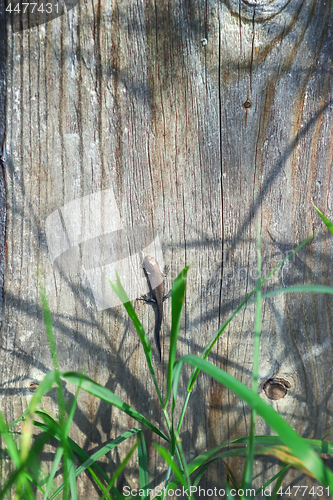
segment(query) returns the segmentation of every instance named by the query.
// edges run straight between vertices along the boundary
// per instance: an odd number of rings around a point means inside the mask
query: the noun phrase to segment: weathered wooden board
[[[135,331],[122,306],[98,310],[90,276],[77,250],[84,242],[96,238],[90,250],[96,266],[104,264],[97,233],[105,237],[120,219],[123,231],[139,227],[155,231],[162,245],[164,262],[170,266],[168,286],[185,264],[191,264],[178,354],[201,352],[211,336],[255,286],[257,234],[258,222],[262,233],[263,274],[267,274],[287,253],[321,225],[311,202],[333,217],[332,182],[332,11],[328,0],[190,1],[120,0],[90,3],[84,0],[66,14],[43,25],[13,34],[8,23],[6,136],[7,251],[1,338],[1,407],[8,419],[14,419],[25,409],[30,397],[29,385],[40,380],[52,366],[39,299],[39,283],[44,282],[52,311],[61,369],[84,371],[157,423],[163,421]],[[272,377],[284,378],[290,385],[287,396],[275,401],[262,394],[303,436],[320,438],[332,427],[332,299],[326,296],[284,295],[264,302],[260,376],[261,387]],[[183,445],[188,457],[248,433],[249,411],[228,391],[202,375],[193,396],[184,422]],[[226,329],[210,360],[250,386],[251,382],[254,307],[244,309]],[[127,417],[81,393],[71,437],[91,452],[132,425]],[[331,239],[321,233],[271,280],[271,286],[286,286],[298,283],[332,283]],[[170,304],[166,302],[161,365],[154,347],[155,360],[161,384],[165,383],[170,325]],[[202,486],[223,487],[225,478],[223,462],[216,462],[203,478]],[[135,309],[153,338],[155,315],[150,307],[138,302]],[[164,471],[149,440],[152,485],[164,480]],[[257,460],[258,482],[274,474],[274,460]],[[98,498],[87,477],[79,481],[80,498]],[[95,201],[101,191],[115,194],[115,200],[97,210]],[[106,462],[106,471],[111,472],[127,450],[123,447]],[[313,484],[297,472],[288,472],[287,484]],[[71,249],[69,267],[51,260]],[[123,481],[135,485],[137,471],[135,462]],[[45,408],[55,413],[54,393],[44,401]],[[236,474],[241,478],[242,461],[229,461]],[[269,433],[265,423],[258,421],[257,433]],[[68,405],[72,400],[73,388],[65,386]],[[183,396],[190,371],[184,369]],[[132,251],[123,246],[123,259]]]

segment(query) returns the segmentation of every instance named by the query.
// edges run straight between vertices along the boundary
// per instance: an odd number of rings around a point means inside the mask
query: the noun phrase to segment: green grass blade
[[[176,356],[177,342],[182,309],[184,302],[186,287],[186,279],[189,265],[182,270],[173,283],[171,294],[172,318],[170,337],[170,343],[168,367],[167,380],[167,390],[165,406],[166,409],[171,393],[172,382],[173,374],[173,369]]]
[[[87,469],[93,478],[99,488],[103,491],[105,490],[104,486],[97,475],[95,473],[93,469],[95,469],[101,477],[103,477],[106,482],[110,480],[103,470],[99,467],[97,463],[92,463],[91,467],[87,467]],[[34,425],[50,435],[54,437],[60,441],[60,436],[61,430],[59,429],[55,431],[54,427],[40,422],[35,421]],[[74,452],[78,455],[82,462],[91,458],[87,453],[72,440],[68,437],[68,444]],[[52,496],[50,500],[53,500],[57,496],[60,491],[64,489],[64,482],[56,491]],[[112,489],[113,496],[118,500],[122,500],[117,491]],[[110,500],[112,499],[108,497]]]
[[[44,495],[44,491],[41,487],[40,485],[32,475],[26,470],[25,469],[24,473],[29,482]]]
[[[57,449],[53,462],[50,474],[48,478],[44,495],[43,500],[47,500],[49,494],[52,487],[52,483],[53,481],[63,455],[63,451],[64,451],[62,446],[61,443]],[[51,499],[52,500],[52,496]]]
[[[24,419],[24,418],[29,412],[29,407],[26,411],[15,420],[12,422],[8,424],[6,424],[8,430],[15,426],[17,423]]]
[[[50,390],[53,384],[57,380],[57,376],[55,371],[48,373],[44,378],[38,387],[31,400],[27,412],[27,416],[23,420],[20,443],[20,450],[21,460],[23,463],[30,453],[30,449],[32,444],[33,436],[33,421],[37,406],[40,402],[44,394]]]
[[[44,377],[33,394],[29,406],[28,410],[30,414],[34,414],[38,405],[39,405],[44,395],[51,389],[53,385],[57,380],[57,375],[55,371],[49,371]]]
[[[71,500],[77,500],[77,491],[76,482],[75,465],[75,461],[74,456],[71,450],[68,450],[71,452],[68,454],[67,461],[67,467],[69,480],[69,484],[71,496]]]
[[[87,459],[81,466],[77,468],[76,473],[78,475],[86,469],[86,468],[92,466],[100,458],[116,447],[121,443],[130,437],[142,432],[142,430],[137,428],[132,428],[111,441],[111,442],[105,445]]]
[[[66,372],[61,375],[68,381],[78,386],[81,379],[81,389],[120,409],[140,423],[151,430],[156,434],[169,442],[169,438],[142,415],[130,406],[108,389],[96,383],[96,382],[84,375],[77,374],[76,372]]]
[[[3,488],[0,493],[0,500],[1,500],[14,483],[13,479],[14,475],[18,477],[17,486],[18,491],[19,491],[28,486],[28,482],[23,474],[20,474],[21,470],[21,459],[19,451],[15,442],[9,432],[5,421],[0,411],[0,435],[3,439],[6,447],[4,450],[8,453],[11,459],[16,470],[13,473]]]
[[[170,452],[173,457],[175,454],[177,444],[176,441],[176,434],[180,434],[178,429],[175,433],[175,428],[174,417],[177,397],[179,381],[181,372],[181,365],[176,365],[173,371],[173,393],[172,416],[171,439],[171,443]],[[179,429],[180,429],[181,423],[180,421],[178,428]],[[183,405],[184,409],[185,405]]]
[[[191,493],[191,483],[190,479],[187,465],[185,455],[183,451],[181,439],[179,438],[178,434],[176,434],[177,446],[177,450],[178,448],[179,452],[181,463],[183,470],[183,475],[184,473],[186,483],[189,490]]]
[[[68,444],[73,452],[75,452],[84,463],[75,470],[76,477],[83,472],[88,469],[91,474],[92,472],[92,467],[96,470],[105,481],[108,482],[109,478],[99,466],[96,462],[100,458],[106,454],[125,440],[138,433],[142,432],[142,430],[138,428],[134,428],[125,432],[119,436],[90,456],[72,440],[68,437]],[[53,437],[60,440],[60,436],[61,430],[58,423],[52,419],[52,417],[46,412],[40,410],[38,413],[43,417],[45,421],[52,424],[51,426],[43,424],[38,422],[34,422],[36,426]],[[52,497],[53,500],[64,487],[63,483],[55,492]],[[98,486],[103,490],[104,486],[98,481]],[[94,477],[96,481],[95,475]]]
[[[333,443],[328,442],[324,440],[319,440],[309,439],[303,438],[303,441],[315,451],[318,453],[333,455]],[[254,441],[255,445],[266,446],[266,447],[279,445],[284,444],[282,440],[279,436],[265,435],[259,435],[254,437]],[[244,444],[248,443],[248,437],[242,437],[244,438],[239,438],[227,444],[227,445],[234,444]]]
[[[68,437],[69,431],[73,420],[76,407],[77,403],[78,396],[81,388],[81,385],[80,382],[77,388],[71,408],[69,412],[67,420],[65,424],[64,433],[65,436]],[[83,376],[83,371],[82,374]]]
[[[14,457],[10,455],[13,460],[18,466],[10,476],[7,482],[4,486],[0,493],[0,499],[2,499],[7,491],[15,484],[17,488],[17,495],[25,493],[28,498],[34,499],[33,493],[27,477],[25,473],[26,468],[32,463],[37,460],[41,453],[44,446],[49,439],[49,437],[45,434],[41,434],[43,435],[38,436],[32,447],[31,447],[29,455],[23,460],[19,461],[21,462],[16,461],[18,452],[17,448],[14,453]],[[10,448],[11,452],[13,452],[13,448],[11,445]],[[2,428],[2,422],[1,425]]]
[[[19,451],[15,442],[9,432],[5,421],[3,417],[1,411],[0,413],[0,435],[4,440],[7,450],[6,450],[12,460],[15,467],[19,467],[21,463],[21,460]]]
[[[262,294],[262,299],[265,299],[282,293],[309,292],[314,293],[333,294],[333,287],[322,285],[294,285],[296,286],[292,286],[280,289],[273,290],[263,295]]]
[[[53,332],[52,320],[51,315],[46,296],[45,288],[42,286],[40,286],[40,294],[42,305],[48,340],[50,348],[53,365],[55,370],[59,370],[59,364],[57,354],[56,345]]]
[[[278,496],[278,491],[281,486],[283,480],[286,472],[287,472],[288,466],[284,468],[282,474],[280,470],[280,473],[278,479],[275,485],[275,487],[273,493],[272,500],[277,500]]]
[[[214,459],[207,462],[199,468],[198,472],[197,473],[192,482],[193,487],[197,487],[199,484],[202,477],[204,473],[208,467],[212,462],[215,462],[215,459]]]
[[[183,486],[187,489],[188,487],[185,480],[184,476],[182,472],[175,463],[172,456],[170,454],[167,449],[161,446],[156,443],[153,443],[154,446],[168,465],[170,466],[172,470],[179,482]],[[168,487],[168,491],[170,488],[170,484],[172,483],[169,483]]]
[[[113,487],[115,482],[119,476],[126,466],[131,457],[138,446],[139,445],[139,441],[137,441],[126,456],[122,463],[118,466],[116,470],[108,484],[106,490],[100,500],[104,500],[106,497],[106,493]]]
[[[231,495],[230,486],[228,481],[226,481],[225,487],[227,496],[227,500],[234,500],[234,496]]]
[[[212,463],[216,458],[220,458],[223,456],[228,456],[228,454],[223,455],[219,455],[211,460],[211,457],[220,451],[220,450],[233,444],[248,444],[248,437],[245,438],[242,438],[231,441],[215,447],[211,449],[207,450],[203,453],[194,458],[192,461],[187,464],[188,474],[191,475],[195,471],[199,469],[207,463]],[[173,489],[177,487],[179,483],[172,481],[169,486]],[[176,365],[175,369],[182,364],[180,363]]]
[[[327,437],[333,433],[333,430],[329,431],[327,434],[326,433],[322,439],[324,440],[328,438]]]
[[[256,495],[260,494],[262,490],[263,490],[273,482],[277,479],[279,479],[281,476],[284,477],[285,473],[290,467],[290,465],[285,465],[280,471],[267,481],[259,488],[256,491]]]
[[[247,304],[250,299],[256,292],[257,288],[256,288],[250,292],[250,293],[241,303],[222,326],[208,343],[203,352],[201,356],[202,359],[207,359],[212,349],[222,334],[229,324],[233,319],[243,308]],[[280,262],[261,282],[261,286],[266,283],[271,276],[276,272],[304,246],[313,239],[316,233],[314,233],[307,238],[299,245],[286,256],[287,257]],[[199,374],[200,370],[194,370],[191,375],[187,391],[192,392],[195,381]]]
[[[140,489],[144,490],[144,491],[148,489],[149,483],[149,472],[148,459],[146,445],[144,435],[142,431],[140,433],[140,438],[138,448],[138,455],[139,473]],[[142,498],[146,499],[150,498],[149,492]]]
[[[258,261],[257,268],[257,276],[256,299],[256,311],[255,315],[254,336],[254,345],[253,368],[253,372],[252,389],[256,395],[258,391],[258,372],[259,368],[260,348],[261,326],[261,248],[260,231],[260,227],[258,227],[258,240],[257,257]],[[252,437],[255,435],[253,433]]]
[[[190,475],[197,470],[200,471],[202,467],[213,462],[218,459],[230,456],[235,456],[234,449],[230,449],[223,453],[216,455],[220,450],[226,447],[230,447],[231,445],[244,444],[248,444],[250,438],[248,437],[239,438],[212,448],[199,455],[187,464],[188,472]],[[269,447],[284,444],[278,436],[264,435],[262,436],[254,436],[254,442],[255,446],[259,445],[262,447],[266,446]],[[333,443],[329,443],[321,441],[316,441],[310,439],[305,440],[308,445],[312,447],[315,451],[328,454],[333,451]],[[246,448],[240,450],[236,448],[237,456],[245,456]],[[177,487],[179,483],[178,483],[173,480],[170,486],[173,489]],[[176,364],[176,368],[180,365]],[[326,445],[332,445],[327,447]],[[215,454],[216,456],[212,458]]]
[[[319,215],[326,226],[333,235],[333,223],[324,215],[322,213],[313,203],[312,204]]]
[[[277,412],[250,389],[226,372],[202,359],[192,355],[186,355],[175,363],[187,363],[203,371],[231,390],[236,394],[261,416],[280,437],[283,442],[301,462],[305,469],[309,470],[320,483],[327,487],[333,488],[333,474],[317,455]]]
[[[116,273],[117,284],[114,284],[109,280],[110,285],[114,291],[118,296],[124,305],[125,308],[135,327],[140,339],[141,343],[143,347],[148,367],[151,374],[158,397],[162,406],[164,405],[161,393],[158,385],[152,360],[151,350],[151,346],[149,340],[139,319],[120,281],[118,273]]]
[[[45,288],[42,286],[40,286],[40,294],[44,316],[45,326],[46,324],[46,329],[54,370],[57,386],[58,403],[59,411],[59,420],[62,426],[64,424],[65,408],[65,403],[59,371],[59,365],[56,347],[56,344],[53,331],[52,320],[51,315],[46,296]]]
[[[253,367],[253,372],[252,389],[257,395],[258,377],[260,350],[261,322],[261,248],[260,227],[258,224],[257,262],[257,268],[256,307],[254,331],[254,344]],[[244,474],[241,488],[246,490],[252,488],[254,459],[254,437],[255,433],[256,411],[252,409],[250,424],[249,442],[247,449],[247,456],[244,470]]]
[[[246,490],[252,488],[253,474],[254,458],[255,452],[254,441],[255,425],[256,411],[252,410],[251,414],[250,425],[249,440],[249,444],[246,450],[246,459],[243,476],[241,488]],[[247,498],[246,496],[242,498]]]

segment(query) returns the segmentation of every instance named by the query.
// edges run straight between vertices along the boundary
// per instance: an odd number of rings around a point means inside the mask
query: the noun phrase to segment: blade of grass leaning
[[[315,209],[326,226],[333,235],[333,223],[324,215],[323,214],[313,203],[312,204]]]
[[[231,390],[236,394],[262,417],[279,436],[283,442],[301,462],[306,469],[312,472],[317,480],[326,487],[333,488],[333,475],[329,468],[325,466],[321,459],[317,455],[277,412],[250,389],[246,386],[227,373],[203,359],[192,355],[186,355],[175,362],[178,363],[187,363],[203,371]]]
[[[236,455],[232,452],[235,450],[228,450],[224,454],[220,454],[212,459],[211,457],[215,455],[222,449],[237,444],[248,444],[249,438],[248,436],[242,438],[238,438],[229,442],[224,443],[208,450],[194,458],[192,461],[187,464],[188,472],[190,475],[197,470],[199,471],[201,467],[204,467],[206,463],[211,463],[217,459]],[[262,446],[272,446],[282,444],[282,440],[277,436],[268,435],[266,436],[254,436],[254,444]],[[313,443],[314,440],[309,439],[305,442],[316,451],[324,453],[330,453],[330,448],[325,446],[321,446],[322,441],[317,441]],[[176,488],[180,484],[172,480],[171,488]],[[242,448],[241,452],[236,456],[244,456],[246,448]],[[332,445],[331,450],[333,452],[333,443],[323,442],[323,445]],[[176,370],[180,364],[175,367]]]
[[[49,494],[52,487],[52,485],[55,475],[57,471],[63,455],[63,448],[61,444],[60,444],[57,449],[54,457],[50,474],[48,478],[44,495],[43,500],[47,500]]]
[[[260,447],[257,454],[275,457],[283,463],[291,465],[294,468],[299,470],[310,477],[314,477],[312,472],[307,469],[305,469],[303,465],[299,459],[295,455],[291,453],[289,448],[283,445],[276,447]]]
[[[265,299],[282,293],[309,292],[314,293],[333,294],[333,287],[322,285],[294,285],[296,286],[292,286],[285,288],[273,290],[263,295],[262,294],[262,299]]]
[[[91,472],[91,467],[94,467],[99,473],[104,480],[109,481],[109,477],[104,472],[97,464],[97,460],[106,454],[121,443],[130,437],[143,431],[138,428],[134,428],[125,432],[121,435],[114,439],[109,444],[105,445],[92,455],[90,456],[80,447],[73,441],[69,438],[68,440],[71,450],[77,454],[84,463],[75,470],[76,477],[87,469]],[[51,435],[60,441],[60,431],[58,423],[54,421],[54,425],[52,429],[48,429]],[[52,498],[57,496],[59,492],[63,490],[65,484],[61,484],[55,492]],[[40,424],[38,427],[46,430],[44,424]],[[103,487],[99,481],[98,486],[102,489]],[[52,418],[47,414],[48,417]],[[41,415],[42,411],[40,411]]]
[[[185,480],[188,488],[189,488],[189,491],[191,491],[191,483],[188,471],[185,455],[183,451],[181,440],[178,434],[176,434],[177,448],[179,451],[180,458],[184,476],[185,476]]]
[[[57,379],[57,375],[55,371],[53,371],[48,373],[41,382],[33,395],[31,400],[29,404],[28,410],[25,412],[26,416],[23,420],[20,444],[20,448],[21,460],[24,461],[29,454],[33,437],[33,421],[37,405],[39,404],[43,396],[52,388],[53,384]]]
[[[69,444],[68,440],[68,436],[74,415],[78,397],[80,391],[81,385],[81,378],[75,394],[73,402],[64,426],[63,433],[63,438],[66,442],[66,448],[64,454],[64,458],[67,462],[67,466],[69,486],[70,491],[72,500],[77,500],[76,474],[75,473],[75,459],[72,451]],[[64,488],[66,479],[64,475]],[[82,374],[83,377],[83,371]]]
[[[50,425],[35,421],[34,425],[50,435],[61,441],[61,430],[58,423],[53,420],[53,425]],[[80,458],[83,461],[90,458],[88,454],[73,441],[68,437],[68,444],[71,448]],[[104,486],[99,479],[92,468],[89,467],[87,468],[97,485],[103,492]],[[97,464],[93,464],[93,466],[102,478],[103,477],[107,483],[109,480],[108,476],[104,472]],[[64,482],[49,499],[52,500],[57,496],[59,492],[65,488]],[[51,476],[53,476],[50,480],[50,476],[45,482],[49,481],[48,482],[48,486],[52,481],[54,476],[53,469],[56,473],[58,465],[54,465],[54,469],[52,468]],[[65,486],[68,487],[68,479]],[[116,498],[119,498],[116,494]],[[44,419],[46,416],[44,414]]]
[[[174,364],[176,356],[177,342],[178,338],[180,321],[186,290],[186,279],[189,266],[186,266],[181,272],[174,281],[171,293],[172,309],[172,321],[170,337],[170,343],[167,380],[167,392],[164,410],[165,412],[170,397],[173,380],[173,376]],[[176,439],[176,433],[174,425],[174,417],[180,370],[177,369],[176,380],[174,383],[172,403],[172,418],[170,434],[171,434],[171,441],[170,452],[173,457],[177,453],[178,460],[181,464],[181,458],[177,446]],[[166,484],[169,482],[166,479]]]
[[[287,471],[290,466],[286,466],[285,468],[280,471],[279,477],[275,485],[273,493],[272,500],[277,500],[278,498],[278,491],[281,486],[283,480]]]
[[[76,409],[78,396],[81,388],[81,385],[79,381],[79,384],[75,393],[74,399],[69,412],[68,417],[65,424],[64,433],[66,437],[68,437],[71,425],[74,417],[75,409]],[[84,372],[82,372],[82,377],[84,374]]]
[[[16,444],[9,431],[8,430],[6,423],[1,412],[0,413],[0,437],[2,437],[6,446],[6,450],[8,454],[13,462],[14,467],[18,468],[21,464],[21,460],[19,451]]]
[[[42,305],[47,335],[48,340],[51,353],[51,356],[55,374],[55,378],[57,385],[58,404],[59,412],[59,420],[61,424],[63,424],[65,413],[65,404],[61,381],[59,373],[59,365],[56,347],[56,344],[53,331],[52,320],[50,311],[46,295],[45,288],[42,286],[40,286],[40,294]]]
[[[40,409],[36,409],[35,414],[43,419],[46,424],[45,428],[40,422],[33,421],[33,424],[37,427],[41,429],[50,436],[56,437],[60,442],[60,444],[56,452],[49,477],[48,477],[44,496],[44,500],[46,499],[47,495],[49,495],[55,475],[58,469],[61,458],[63,461],[63,465],[64,483],[68,484],[69,480],[68,473],[68,463],[67,459],[69,452],[69,445],[64,434],[64,428],[57,422],[45,411]],[[64,497],[65,498],[69,496],[68,490],[65,490]]]
[[[254,337],[253,369],[252,390],[256,395],[257,393],[260,350],[261,322],[261,247],[260,226],[258,223],[257,259],[257,276],[256,299],[256,310],[255,314]],[[249,440],[247,450],[247,455],[244,469],[244,473],[241,488],[246,491],[252,488],[253,476],[254,454],[254,443],[256,414],[256,410],[252,408],[250,423],[250,427]],[[244,498],[247,498],[246,493]]]
[[[213,459],[207,462],[201,467],[199,469],[192,483],[194,487],[195,486],[198,486],[201,479],[205,471],[212,463],[216,461],[216,458]],[[237,480],[231,469],[225,461],[223,461],[226,469],[227,470],[227,474],[230,480],[233,484],[236,490],[237,490],[241,489],[237,482]]]
[[[104,487],[98,477],[95,473],[93,467],[105,481],[108,482],[109,478],[97,463],[92,463],[90,467],[86,467],[92,476],[99,488],[103,491]],[[91,457],[80,447],[73,441],[69,437],[68,439],[69,445],[74,452],[78,455],[82,462],[89,461]],[[60,441],[60,431],[56,430],[48,425],[40,422],[35,421],[34,425],[39,428],[51,435]],[[62,484],[49,500],[53,500],[64,487],[64,484]],[[120,498],[114,491],[113,494],[116,498]]]
[[[139,475],[140,489],[146,491],[149,486],[149,471],[147,451],[144,435],[142,431],[140,431],[140,437],[138,447],[138,455]],[[145,499],[151,498],[149,492],[142,497]]]
[[[89,471],[98,488],[100,488],[102,492],[106,491],[105,488],[104,484],[103,484],[95,473],[93,469],[89,467],[85,468]],[[54,500],[58,495],[65,487],[65,486],[64,482],[60,487],[59,486],[55,492],[54,492],[50,498],[50,500]],[[113,495],[119,500],[119,496],[115,494],[114,490]],[[107,493],[107,496],[108,500],[111,500],[111,498]],[[100,473],[100,468],[96,466],[96,471],[97,469]],[[106,481],[110,480],[109,479],[106,475]]]
[[[181,365],[176,365],[173,371],[173,386],[172,409],[172,418],[171,437],[171,441],[170,452],[173,457],[175,455],[175,451],[177,448],[176,435],[179,433],[175,431],[175,424],[174,419],[178,389],[181,370]]]
[[[5,450],[8,454],[13,462],[14,467],[18,470],[21,465],[21,460],[19,451],[15,442],[9,432],[5,421],[0,411],[0,437],[2,437],[4,441],[5,446],[6,446]],[[28,485],[27,479],[23,476],[18,477],[18,487],[24,486]],[[2,499],[11,485],[10,478],[5,487],[1,490],[0,495],[0,500]]]
[[[75,459],[72,451],[69,449],[70,452],[67,457],[67,464],[69,483],[70,490],[71,496],[71,500],[77,500],[77,489],[76,484],[75,463]]]
[[[125,458],[117,468],[111,479],[108,484],[106,490],[102,496],[100,500],[104,500],[106,497],[106,493],[113,487],[115,482],[123,470],[126,466],[131,457],[138,446],[139,445],[139,441],[137,441],[126,456]]]
[[[314,477],[312,473],[303,467],[299,459],[295,457],[295,455],[291,454],[289,449],[285,446],[279,448],[267,447],[254,447],[254,456],[270,456],[279,459],[282,463],[288,464],[297,469],[310,476],[310,477]],[[201,474],[202,468],[206,469],[207,466],[220,459],[235,457],[246,457],[248,453],[246,448],[233,448],[225,451],[217,455],[213,458],[202,465],[198,470],[198,474]],[[241,486],[241,489],[244,489],[244,486]]]
[[[188,472],[190,476],[194,471],[198,470],[207,463],[212,463],[211,462],[215,461],[215,458],[211,460],[211,457],[217,453],[222,449],[231,445],[241,443],[239,444],[244,444],[248,443],[248,437],[244,438],[239,438],[233,441],[227,442],[215,447],[208,450],[194,458],[192,461],[187,464]],[[170,487],[173,489],[177,487],[179,483],[176,483],[173,479]],[[177,369],[182,365],[180,363],[175,366],[175,370],[174,375]],[[224,456],[224,457],[231,456],[227,454],[233,450],[228,450]],[[222,458],[222,454],[217,457]],[[246,454],[243,451],[242,456]],[[245,450],[247,448],[242,448]]]
[[[136,420],[170,443],[170,440],[163,432],[158,429],[142,415],[130,406],[108,389],[100,385],[91,379],[84,375],[82,375],[81,389],[118,408]],[[61,375],[67,380],[75,385],[78,385],[80,381],[80,375],[75,372],[66,372]]]
[[[6,426],[8,430],[13,427],[22,420],[23,420],[25,416],[29,413],[29,407],[24,413],[20,415],[17,419],[10,423],[8,424],[7,422]]]
[[[64,482],[63,499],[64,500],[70,500],[69,478],[69,473],[67,463],[67,450],[64,445],[64,449],[62,459],[62,465],[63,465],[62,469],[62,473]],[[64,441],[61,442],[64,443]]]
[[[324,435],[325,436],[321,439],[324,440],[330,435],[333,433],[333,430],[331,430],[331,431]]]
[[[44,446],[48,440],[48,436],[46,434],[38,436],[30,450],[29,455],[25,459],[20,462],[19,466],[15,468],[15,469],[2,489],[0,493],[0,499],[4,498],[5,493],[7,493],[14,484],[17,488],[16,491],[15,498],[21,499],[21,495],[25,494],[24,498],[30,498],[34,500],[34,496],[33,491],[29,483],[28,477],[26,476],[25,471],[28,465],[40,456],[41,453]]]
[[[161,446],[156,443],[153,443],[153,445],[157,450],[168,465],[172,470],[181,485],[187,490],[188,486],[185,479],[183,474],[174,461],[173,458],[167,449]],[[170,490],[170,486],[170,482],[167,489]]]
[[[282,479],[287,471],[290,467],[290,465],[287,465],[280,470],[280,471],[267,481],[259,488],[257,489],[255,494],[257,495],[268,486],[277,479],[279,479],[282,475]]]
[[[142,430],[138,428],[132,428],[111,441],[111,442],[105,445],[87,459],[81,466],[77,468],[76,473],[78,476],[82,472],[88,467],[94,464],[96,461],[116,447],[124,441],[133,436],[137,434],[142,433]]]
[[[43,489],[37,481],[32,476],[26,469],[24,472],[28,480],[33,486],[34,487],[44,495],[44,491]]]
[[[59,421],[61,429],[61,442],[64,449],[63,454],[63,471],[64,485],[65,483],[63,498],[64,500],[69,499],[69,490],[66,486],[69,478],[69,470],[71,470],[71,458],[70,460],[71,451],[68,445],[67,437],[65,431],[65,415],[66,413],[64,396],[60,376],[59,365],[56,347],[56,344],[53,331],[52,320],[50,311],[44,287],[40,286],[40,293],[46,328],[49,345],[56,378],[58,401],[59,417]],[[75,492],[73,489],[73,493],[75,496]],[[71,488],[73,487],[71,482]]]
[[[234,500],[234,496],[231,495],[230,486],[228,481],[226,481],[225,485],[227,497],[227,500]]]
[[[175,366],[175,368],[173,371],[173,382],[172,405],[172,422],[170,435],[171,437],[170,453],[173,457],[177,452],[177,458],[180,465],[183,464],[177,446],[177,435],[179,435],[177,431],[175,431],[175,422],[174,420],[176,403],[180,376],[181,370],[181,366]],[[170,479],[166,480],[166,486],[169,480]],[[167,471],[170,472],[170,470]],[[164,496],[163,499],[164,500]]]
[[[303,467],[302,463],[300,461],[295,455],[291,453],[290,449],[284,445],[279,445],[281,446],[275,447],[254,446],[254,455],[271,456],[279,459],[281,462],[292,465],[295,468],[312,477],[314,477],[312,473]],[[217,455],[212,459],[207,462],[202,466],[204,466],[208,463],[212,463],[217,460],[221,458],[232,457],[236,457],[247,456],[247,448],[235,448],[227,450]]]
[[[333,443],[328,442],[323,440],[316,440],[312,439],[302,438],[305,443],[318,453],[333,455]],[[283,444],[283,442],[279,436],[265,435],[259,435],[254,437],[255,445],[266,446],[266,447],[271,446],[275,446]],[[242,444],[248,442],[248,437],[242,437],[244,438],[239,438],[235,440],[227,445],[234,444]]]
[[[141,343],[143,347],[148,367],[152,377],[155,388],[162,407],[164,406],[164,404],[160,390],[158,385],[152,360],[151,350],[151,346],[149,340],[139,319],[124,289],[121,283],[118,273],[116,271],[116,284],[112,283],[109,279],[109,282],[112,288],[122,302],[125,308],[135,327],[140,339]]]
[[[49,371],[44,377],[33,394],[27,411],[32,415],[36,412],[37,407],[40,403],[43,397],[47,392],[51,390],[53,385],[57,380],[57,375],[55,371]]]
[[[164,407],[164,402],[159,388],[154,369],[152,361],[151,350],[151,346],[149,340],[135,311],[120,281],[118,273],[116,272],[117,285],[113,284],[109,279],[110,284],[114,291],[118,296],[123,303],[130,318],[131,318],[139,336],[142,345],[144,350],[148,367],[152,377],[156,392],[158,396],[160,403],[162,407],[163,413],[169,432],[171,432],[171,426],[170,422],[169,417]]]
[[[167,473],[166,474],[166,478],[164,484],[164,488],[163,495],[159,496],[163,499],[161,500],[165,500],[166,494],[166,493],[170,479],[172,469],[170,465],[168,465]]]
[[[225,468],[226,466],[227,475],[229,479],[233,485],[236,490],[239,490],[240,488],[237,480],[234,474],[229,466],[226,462],[224,462]]]
[[[250,293],[241,303],[222,326],[208,343],[200,357],[206,360],[212,349],[226,328],[233,319],[247,303],[250,299],[256,292],[257,288],[256,288],[250,292]],[[299,245],[293,250],[261,281],[261,286],[267,282],[270,277],[274,274],[291,258],[304,246],[310,241],[312,240],[317,233],[316,232],[307,238]],[[200,371],[194,370],[191,375],[187,390],[190,392],[192,391],[196,379]]]
[[[176,356],[177,342],[182,309],[184,302],[186,287],[186,279],[189,266],[186,266],[180,273],[174,281],[171,292],[171,301],[172,313],[171,311],[172,318],[170,336],[170,342],[169,355],[167,379],[167,387],[165,407],[167,406],[171,393],[173,369]]]

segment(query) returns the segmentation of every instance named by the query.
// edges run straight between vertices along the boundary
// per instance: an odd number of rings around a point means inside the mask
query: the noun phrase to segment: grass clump
[[[50,313],[44,289],[40,289],[46,327],[53,363],[53,370],[48,373],[37,388],[26,411],[17,421],[7,424],[0,413],[0,432],[4,451],[11,460],[12,471],[1,484],[0,499],[4,498],[17,500],[34,499],[36,490],[40,491],[44,500],[58,498],[77,500],[76,477],[86,471],[99,490],[101,500],[131,498],[131,488],[119,492],[116,486],[117,479],[123,471],[134,453],[138,455],[140,498],[150,499],[154,479],[149,474],[147,450],[143,430],[147,429],[165,445],[153,443],[166,465],[164,488],[156,489],[155,498],[163,499],[180,485],[191,500],[204,473],[214,461],[234,456],[242,456],[246,458],[243,476],[240,482],[226,463],[227,481],[225,487],[226,498],[235,498],[230,489],[235,487],[241,500],[251,498],[275,481],[272,499],[277,498],[285,474],[289,467],[294,467],[316,479],[322,486],[333,491],[333,474],[319,457],[320,453],[333,454],[333,444],[326,441],[305,439],[298,435],[282,417],[258,395],[258,375],[261,327],[261,304],[264,299],[280,293],[311,292],[333,294],[333,288],[320,285],[303,285],[275,290],[263,295],[261,290],[264,283],[315,235],[308,238],[292,252],[265,278],[261,279],[260,233],[258,231],[258,262],[256,287],[242,302],[206,345],[201,356],[187,355],[176,360],[177,341],[186,288],[187,266],[174,281],[171,294],[172,317],[166,386],[162,392],[158,384],[152,359],[150,342],[132,305],[127,297],[118,277],[116,283],[111,285],[122,301],[138,333],[166,424],[167,434],[155,426],[144,416],[108,389],[83,374],[71,371],[60,373]],[[238,395],[252,410],[249,435],[210,449],[187,462],[180,437],[184,417],[193,388],[200,372],[205,373]],[[80,389],[119,409],[137,421],[140,426],[130,429],[106,444],[90,456],[69,437]],[[248,387],[207,360],[212,349],[231,321],[242,308],[251,302],[255,303],[253,368],[252,387]],[[255,455],[268,455],[276,457],[281,461],[280,471],[257,489],[253,490],[253,467]],[[99,465],[98,460],[127,439],[135,439],[129,452],[110,478]],[[58,443],[50,473],[42,480],[38,480],[41,452],[50,439],[55,439]],[[59,411],[57,420],[39,407],[43,397],[55,384],[57,390]],[[78,387],[70,411],[66,412],[61,380],[65,379]],[[193,368],[184,399],[179,395],[178,389],[184,363]],[[255,436],[255,424],[257,415],[261,416],[277,435],[273,436]],[[64,482],[54,492],[54,479],[61,467]],[[23,421],[20,439],[16,440],[12,430],[19,420]],[[316,209],[331,232],[333,225]],[[79,457],[82,463],[78,468],[75,464],[75,455]],[[176,420],[176,408],[181,408],[180,419]],[[37,438],[32,438],[36,429],[40,432]],[[239,446],[230,449],[231,444]]]

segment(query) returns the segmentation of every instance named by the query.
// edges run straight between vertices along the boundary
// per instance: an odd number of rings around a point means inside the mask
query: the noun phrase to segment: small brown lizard
[[[146,295],[142,296],[139,300],[143,300],[146,302],[153,302],[157,304],[157,317],[155,327],[155,341],[159,352],[160,360],[161,362],[161,352],[160,335],[161,327],[163,319],[163,302],[171,295],[171,291],[166,295],[164,295],[165,288],[164,287],[164,279],[167,273],[167,269],[165,268],[163,274],[161,271],[158,263],[154,257],[150,256],[145,256],[143,260],[143,267],[148,277],[149,282],[153,297],[152,299]]]

